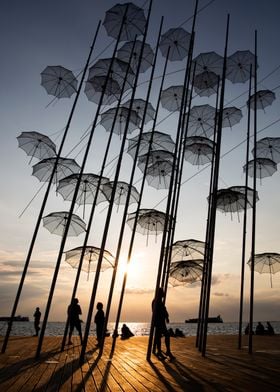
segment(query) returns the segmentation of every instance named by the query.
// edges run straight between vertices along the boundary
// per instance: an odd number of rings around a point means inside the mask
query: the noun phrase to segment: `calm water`
[[[208,324],[208,333],[217,335],[218,334],[227,335],[238,334],[238,323],[236,322],[230,323],[226,322],[224,323],[212,323]],[[13,325],[11,335],[29,336],[34,334],[33,322],[14,322]],[[48,322],[45,334],[47,336],[59,336],[64,334],[65,322]],[[150,323],[138,323],[134,322],[132,323],[126,322],[127,325],[136,336],[145,336],[149,335],[149,331]],[[170,323],[167,328],[177,328],[181,329],[186,336],[195,336],[196,332],[197,324],[177,323]],[[5,335],[7,324],[6,322],[0,322],[0,336]],[[274,322],[271,322],[276,334],[280,334],[280,321]],[[108,329],[111,334],[114,327],[114,323],[108,323]],[[95,335],[95,328],[92,322],[91,334]],[[119,333],[123,322],[119,323]],[[244,323],[243,331],[244,330],[247,323]],[[264,326],[265,322],[263,322]]]

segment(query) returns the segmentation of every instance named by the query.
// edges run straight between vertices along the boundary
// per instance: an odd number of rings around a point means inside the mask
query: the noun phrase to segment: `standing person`
[[[95,316],[94,321],[96,325],[97,344],[96,346],[99,347],[101,347],[103,338],[103,330],[105,321],[105,317],[103,309],[103,304],[100,302],[98,302],[96,307],[97,311]]]
[[[78,298],[74,298],[71,303],[68,307],[67,314],[68,312],[69,324],[70,326],[69,331],[68,344],[71,345],[73,344],[71,340],[72,334],[75,326],[76,330],[77,329],[80,339],[82,345],[81,321],[79,317],[80,314],[82,314],[81,307],[80,307]]]
[[[167,329],[166,322],[169,323],[169,316],[166,308],[163,302],[164,296],[164,292],[162,288],[159,288],[158,291],[157,296],[153,299],[152,304],[152,309],[154,317],[155,332],[154,341],[154,346],[153,353],[160,359],[166,359],[162,352],[161,347],[161,336],[163,335],[165,338],[166,351],[166,355],[171,359],[176,359],[171,352],[170,347],[170,337],[169,333]]]
[[[40,328],[40,322],[41,314],[39,306],[38,308],[37,306],[35,312],[33,316],[34,317],[34,321],[35,335],[33,336],[38,336]]]
[[[267,332],[268,335],[274,335],[275,333],[274,329],[269,321],[267,321],[267,328],[265,332]]]

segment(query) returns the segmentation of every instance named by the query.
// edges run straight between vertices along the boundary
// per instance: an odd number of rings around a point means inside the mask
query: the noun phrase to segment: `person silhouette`
[[[121,338],[122,340],[129,339],[129,338],[134,336],[134,335],[126,324],[123,324],[122,328],[121,329]]]
[[[79,315],[83,314],[82,313],[78,298],[74,298],[71,303],[68,307],[67,311],[68,315],[70,328],[69,327],[68,345],[72,345],[73,344],[71,340],[72,335],[74,328],[76,328],[78,332],[80,339],[82,345],[81,319],[80,321]]]
[[[103,339],[103,332],[105,320],[105,317],[103,309],[103,304],[100,302],[98,302],[96,306],[97,311],[95,315],[94,321],[96,325],[97,344],[96,347],[101,347]]]
[[[176,359],[171,352],[170,347],[170,335],[167,329],[166,322],[169,323],[169,316],[166,308],[163,302],[164,296],[164,290],[161,288],[159,288],[156,296],[152,302],[152,309],[153,313],[155,330],[154,343],[153,353],[160,359],[166,359],[162,352],[161,347],[161,338],[162,334],[165,338],[166,354],[170,359]]]
[[[262,323],[260,322],[259,321],[256,327],[256,335],[264,335],[265,331],[265,329]]]
[[[34,323],[35,335],[33,336],[38,336],[40,328],[40,322],[41,314],[39,306],[38,308],[37,306],[34,314],[33,316],[34,318]]]
[[[266,322],[267,326],[266,333],[269,335],[274,335],[275,333],[274,329],[269,321]]]

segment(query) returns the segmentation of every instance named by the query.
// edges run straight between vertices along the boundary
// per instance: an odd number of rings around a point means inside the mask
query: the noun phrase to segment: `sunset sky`
[[[106,11],[114,5],[114,1],[64,0],[43,2],[36,0],[12,0],[3,4],[0,17],[1,68],[0,115],[1,120],[0,167],[1,178],[0,211],[1,215],[0,264],[0,316],[10,314],[45,189],[35,176],[31,175],[36,159],[31,160],[18,146],[16,137],[23,131],[37,131],[47,135],[59,146],[74,97],[54,100],[40,84],[40,74],[47,65],[61,65],[71,70],[79,79],[99,20],[103,21]],[[259,89],[274,90],[277,99],[263,111],[258,111],[258,138],[280,136],[280,105],[279,101],[280,73],[280,57],[278,45],[280,4],[278,0],[261,1],[247,0],[200,0],[195,39],[194,54],[213,51],[223,55],[227,14],[230,13],[229,55],[238,50],[254,50],[254,31],[258,30],[258,71]],[[211,294],[210,315],[221,314],[225,321],[238,321],[242,233],[242,214],[226,215],[218,211],[217,215],[213,275]],[[146,237],[137,233],[122,314],[122,321],[150,321],[152,304],[162,235]],[[192,238],[204,241],[205,235],[210,168],[202,169],[185,162],[175,241]],[[243,117],[238,125],[223,130],[220,172],[219,188],[244,184],[245,142],[246,134],[248,83],[233,85],[229,80],[226,84],[225,104],[242,109]],[[44,311],[61,237],[50,233],[41,226],[34,250],[17,313],[32,316],[36,305]],[[278,172],[258,183],[259,201],[257,205],[256,252],[280,252],[279,234],[280,230],[279,210],[280,178]],[[154,49],[162,15],[164,16],[163,31],[180,26],[190,32],[195,0],[154,0],[147,41]],[[279,302],[280,284],[280,273],[273,276],[273,285],[271,289],[269,275],[255,273],[255,321],[280,320]],[[63,153],[64,157],[73,150],[70,157],[81,163],[85,145],[81,140],[94,118],[97,105],[89,101],[82,92]],[[180,321],[197,316],[200,286],[196,284],[186,287],[169,288],[167,302],[171,321]],[[56,286],[49,321],[60,321],[65,319],[76,271],[63,260]],[[98,124],[85,172],[98,173],[108,136],[103,127]],[[165,210],[167,191],[154,189],[146,184],[142,207]],[[108,58],[113,53],[114,41],[101,26],[91,64],[99,58]],[[100,246],[107,207],[105,202],[97,206],[89,245]],[[111,253],[115,254],[123,208],[115,206],[106,247]],[[169,62],[164,88],[183,83],[185,61]],[[177,123],[177,114],[170,115],[161,106],[156,129],[170,134],[174,140]],[[82,272],[78,295],[85,316],[94,276]],[[68,209],[70,205],[53,188],[44,214]],[[112,271],[108,270],[101,274],[97,300],[106,304]],[[119,270],[110,319],[114,321],[123,268]],[[150,69],[140,77],[141,86],[137,91],[136,98],[145,98]],[[130,173],[127,169],[133,162],[126,152],[119,180],[128,181]],[[65,251],[83,244],[83,234],[67,240]],[[113,135],[113,145],[110,151],[111,160],[116,156],[121,142],[119,136]],[[125,261],[131,230],[126,228],[121,264]],[[194,97],[193,105],[214,104],[214,98]],[[151,103],[156,106],[160,78],[154,81]],[[248,304],[250,270],[246,264],[245,298]],[[155,77],[162,75],[164,60],[160,53]],[[115,166],[111,163],[104,174],[112,180]],[[250,255],[251,230],[248,226],[247,259]],[[147,10],[148,2],[136,0],[135,4]],[[244,319],[248,320],[248,307],[245,305]],[[35,195],[34,199],[19,219],[22,212]],[[129,213],[135,211],[135,205],[130,205]],[[83,210],[79,209],[74,211],[82,217]],[[137,169],[136,177],[140,180],[141,172]],[[87,220],[90,210],[87,206],[85,220]],[[251,223],[251,211],[249,211],[249,226]],[[139,181],[135,181],[135,186],[139,189]],[[151,122],[144,129],[150,130]],[[135,130],[130,137],[138,135]]]

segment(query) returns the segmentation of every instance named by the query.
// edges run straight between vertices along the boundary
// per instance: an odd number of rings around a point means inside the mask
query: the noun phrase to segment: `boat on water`
[[[13,321],[27,322],[29,321],[29,317],[25,316],[18,315],[13,317]],[[4,316],[0,316],[0,321],[4,321],[9,322],[11,318],[12,317]]]
[[[219,314],[218,316],[214,317],[208,317],[207,322],[210,323],[223,323],[223,320]],[[184,323],[196,323],[198,322],[198,318],[192,318],[184,321],[186,322]]]

